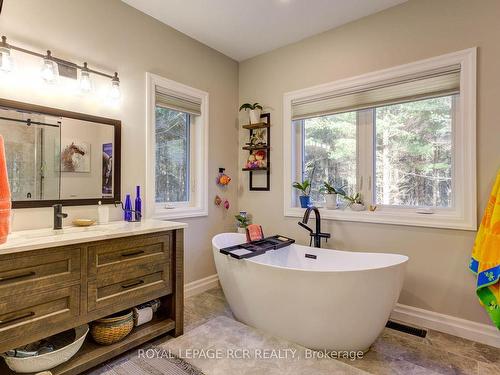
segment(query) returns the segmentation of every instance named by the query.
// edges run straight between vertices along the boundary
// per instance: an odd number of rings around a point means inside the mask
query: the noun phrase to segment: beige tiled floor
[[[495,348],[438,332],[430,330],[426,338],[420,338],[386,328],[363,359],[354,361],[344,360],[346,364],[376,375],[393,374],[461,374],[486,375],[500,374],[500,349]],[[218,316],[226,316],[232,318],[232,315],[221,290],[217,288],[187,299],[185,306],[185,314],[186,332]],[[96,375],[134,375],[133,367],[130,359],[136,356],[136,351],[132,351],[93,371],[89,374]],[[169,337],[163,337],[148,345],[157,345],[169,339]]]

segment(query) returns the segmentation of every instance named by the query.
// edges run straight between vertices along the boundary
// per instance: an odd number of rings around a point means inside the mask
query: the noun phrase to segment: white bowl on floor
[[[89,326],[86,324],[75,328],[75,340],[70,344],[57,350],[41,355],[23,358],[11,357],[3,355],[6,363],[11,370],[18,373],[35,373],[51,369],[67,361],[77,353],[82,346],[89,331]]]

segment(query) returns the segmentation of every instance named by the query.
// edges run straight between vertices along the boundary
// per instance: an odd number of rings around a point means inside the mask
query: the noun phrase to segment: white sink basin
[[[87,227],[65,227],[60,230],[54,230],[51,228],[19,231],[9,234],[6,242],[0,245],[0,254],[12,253],[16,252],[39,249],[83,243],[91,241],[97,241],[156,232],[187,228],[187,224],[175,222],[154,220],[145,220],[141,222],[131,222],[117,221],[102,225],[95,225]]]
[[[51,229],[45,229],[26,231],[11,234],[9,238],[16,239],[39,239],[48,237],[57,236],[76,234],[84,234],[87,232],[93,234],[97,234],[96,232],[105,233],[102,229],[96,226],[91,226],[89,227],[69,227],[57,230]]]

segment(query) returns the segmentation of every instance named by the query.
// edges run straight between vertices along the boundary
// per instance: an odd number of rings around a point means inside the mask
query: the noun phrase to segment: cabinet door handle
[[[137,251],[133,251],[125,253],[122,253],[121,256],[123,257],[127,257],[139,255],[145,253],[145,251],[143,250],[139,250]]]
[[[36,314],[33,312],[29,312],[18,316],[14,316],[6,319],[4,320],[0,320],[0,324],[5,324],[10,323],[26,318],[34,316]]]
[[[123,284],[120,286],[124,289],[127,289],[135,286],[140,285],[144,283],[144,280],[140,279],[142,280],[135,281],[127,284]]]
[[[4,277],[0,277],[0,282],[10,281],[13,280],[17,279],[31,276],[35,276],[37,274],[33,271],[31,271],[29,272],[23,273],[21,274]]]

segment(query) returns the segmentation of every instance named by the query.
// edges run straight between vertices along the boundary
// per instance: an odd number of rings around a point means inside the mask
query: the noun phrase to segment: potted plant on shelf
[[[301,193],[300,198],[299,196],[301,208],[308,208],[311,204],[310,200],[311,182],[307,179],[302,182],[302,183],[298,182],[294,182],[292,186],[296,189],[300,191]]]
[[[260,119],[263,107],[258,103],[257,102],[253,104],[247,103],[245,103],[240,106],[239,111],[246,110],[250,111],[249,112],[249,118],[250,124],[256,124],[260,122]]]
[[[358,191],[356,194],[350,195],[343,195],[343,198],[347,200],[350,208],[354,211],[364,211],[366,208],[362,200],[361,194]]]
[[[249,218],[245,215],[241,213],[237,215],[235,215],[235,217],[237,221],[237,229],[238,233],[241,233],[245,234],[246,233],[246,229],[248,226],[250,222]]]
[[[343,189],[343,186],[341,187],[337,185],[333,182],[331,183],[326,181],[323,183],[323,187],[319,191],[325,194],[326,206],[325,204],[326,209],[337,209],[337,195],[344,196],[346,195],[346,193]]]

